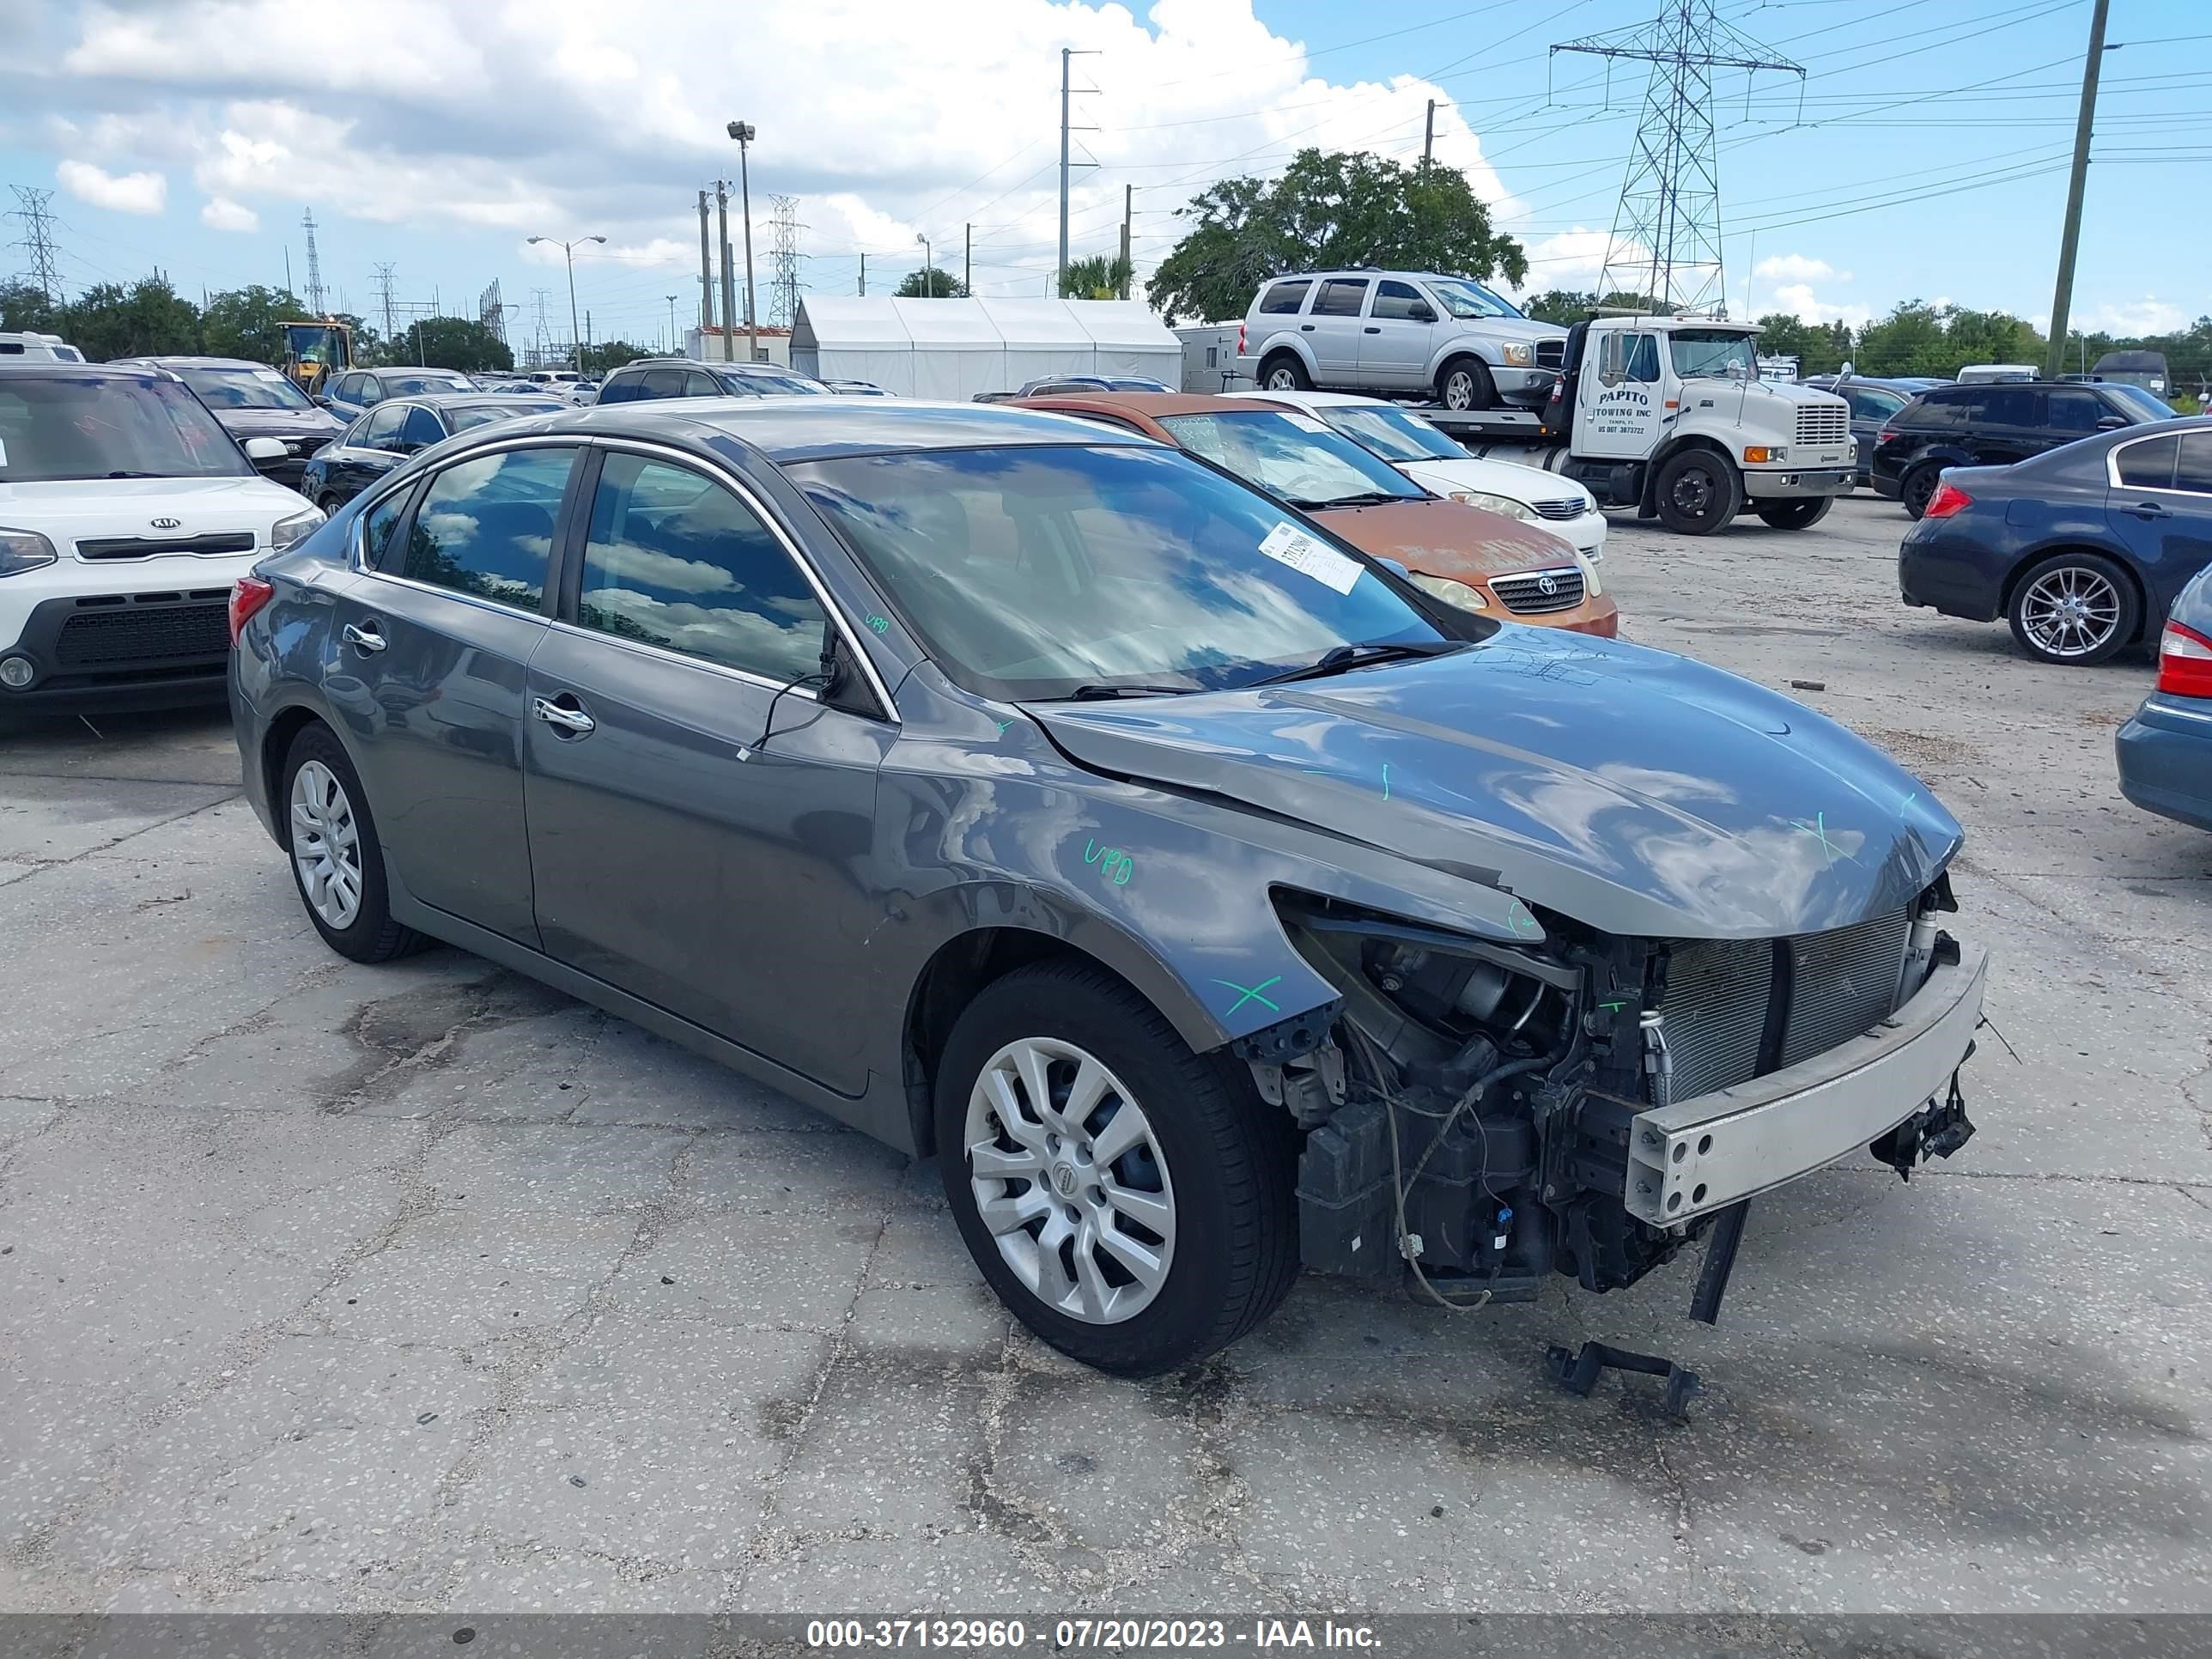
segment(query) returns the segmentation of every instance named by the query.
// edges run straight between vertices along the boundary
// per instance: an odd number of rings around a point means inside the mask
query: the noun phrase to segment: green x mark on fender
[[[1790,820],[1791,827],[1815,839],[1823,849],[1828,865],[1832,866],[1839,855],[1847,861],[1856,862],[1854,857],[1832,840],[1825,826],[1825,813],[1820,811],[1812,823],[1799,820]]]
[[[1261,994],[1280,981],[1281,975],[1267,979],[1255,987],[1248,988],[1236,982],[1217,978],[1210,981],[1242,994],[1226,1012],[1226,1016],[1233,1016],[1249,1001],[1257,1001],[1271,1012],[1280,1012],[1279,1004]]]

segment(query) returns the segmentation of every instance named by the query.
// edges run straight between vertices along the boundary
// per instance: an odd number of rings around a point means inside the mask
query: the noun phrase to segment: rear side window
[[[647,371],[641,379],[641,391],[635,395],[650,399],[683,396],[684,371],[673,368],[658,368]]]
[[[1262,314],[1294,314],[1300,310],[1311,283],[1307,278],[1277,283],[1265,292],[1258,308]]]
[[[386,568],[386,556],[392,546],[392,538],[411,491],[404,488],[392,491],[367,510],[362,518],[362,562],[371,568]]]
[[[690,469],[630,454],[607,457],[595,491],[581,573],[577,621],[586,629],[654,646],[782,683],[818,670],[825,616],[803,573],[757,516],[730,491]]]
[[[1367,278],[1354,279],[1333,279],[1324,282],[1312,307],[1313,315],[1357,316],[1361,313],[1370,283]]]
[[[611,378],[603,385],[597,401],[601,404],[620,403],[637,399],[642,396],[641,376]]]
[[[2140,489],[2172,489],[2179,445],[2179,434],[2171,434],[2123,447],[2115,456],[2118,474],[2123,485]]]
[[[1899,413],[1895,424],[1917,429],[1947,431],[1958,429],[1979,418],[1980,388],[1960,388],[1957,392],[1927,394]]]
[[[2173,485],[2176,489],[2212,496],[2212,432],[2200,432],[2179,434],[2179,453]]]
[[[358,442],[361,447],[386,450],[396,450],[399,431],[406,412],[398,407],[379,407],[362,422]]]
[[[2042,394],[2033,388],[2016,386],[1993,386],[1984,389],[1982,417],[1983,424],[2019,428],[2041,427],[2044,423],[2039,406]]]
[[[408,579],[530,611],[542,608],[556,519],[575,451],[563,447],[512,450],[465,460],[440,471],[430,480],[412,521],[400,573]]]

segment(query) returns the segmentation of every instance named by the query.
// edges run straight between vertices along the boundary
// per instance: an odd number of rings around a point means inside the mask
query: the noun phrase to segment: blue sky
[[[1468,174],[1532,253],[1531,287],[1589,285],[1610,228],[1644,86],[1642,66],[1551,55],[1549,45],[1648,21],[1656,0],[1415,0],[1386,9],[1297,0],[1166,0],[1143,10],[1027,0],[969,0],[957,9],[874,0],[632,0],[621,8],[556,0],[532,10],[385,0],[372,23],[325,27],[288,0],[138,0],[112,7],[0,0],[0,184],[52,188],[65,283],[130,279],[158,264],[183,291],[306,278],[302,212],[313,206],[331,302],[378,315],[377,265],[391,264],[395,307],[465,310],[497,278],[518,338],[534,332],[539,289],[550,336],[567,336],[567,292],[559,253],[526,237],[607,235],[579,254],[575,289],[595,335],[653,342],[697,313],[697,189],[736,163],[722,122],[751,119],[756,273],[769,312],[769,195],[794,196],[808,289],[852,293],[864,252],[874,292],[919,262],[918,235],[956,270],[969,224],[981,292],[1042,294],[1054,258],[1059,47],[1080,46],[1077,175],[1073,251],[1109,250],[1132,185],[1140,272],[1173,245],[1173,208],[1212,178],[1277,169],[1306,143],[1417,156],[1427,98],[1439,97],[1437,155]],[[1720,0],[1719,13],[1742,33],[1805,65],[1807,78],[1724,74],[1715,102],[1730,305],[1856,321],[1913,297],[2046,314],[2091,0]],[[2118,328],[2168,327],[2212,309],[2212,229],[2202,208],[2212,168],[2212,9],[2199,0],[2113,0],[2075,308],[2077,322]],[[23,258],[0,246],[0,276]]]

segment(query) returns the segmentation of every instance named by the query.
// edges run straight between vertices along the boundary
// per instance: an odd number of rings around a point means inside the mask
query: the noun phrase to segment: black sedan
[[[209,356],[164,356],[121,360],[123,366],[161,368],[180,378],[241,446],[250,438],[269,437],[284,444],[283,456],[256,463],[257,470],[273,482],[300,489],[308,457],[343,429],[344,421],[310,400],[288,377],[270,366],[249,361]]]
[[[1954,468],[1945,471],[1899,551],[1899,580],[1905,603],[1972,620],[2008,619],[2021,648],[2044,662],[2087,664],[2104,661],[2132,642],[2156,636],[2180,589],[2212,560],[2212,422],[2197,417],[2135,426],[2085,439],[2008,467]]]
[[[459,432],[491,422],[562,411],[566,405],[556,398],[478,393],[467,395],[387,399],[366,413],[307,461],[298,489],[329,514],[409,458]]]

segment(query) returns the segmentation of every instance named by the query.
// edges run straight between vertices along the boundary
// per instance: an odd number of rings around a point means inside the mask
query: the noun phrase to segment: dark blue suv
[[[2136,641],[2156,636],[2179,590],[2212,560],[2212,422],[2200,417],[2133,426],[2084,439],[2009,466],[1946,470],[1899,550],[1899,578],[1904,602],[1980,622],[2007,618],[2021,648],[2044,661],[2075,664],[2102,662]]]

